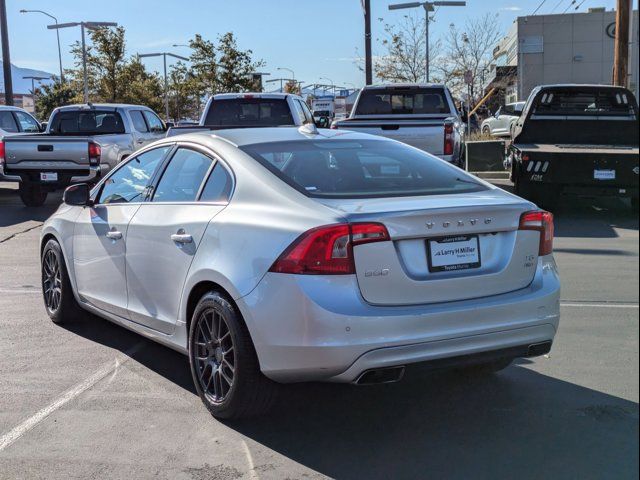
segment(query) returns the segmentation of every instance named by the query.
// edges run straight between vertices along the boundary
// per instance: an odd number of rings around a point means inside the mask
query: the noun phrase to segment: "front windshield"
[[[412,196],[476,192],[488,189],[460,169],[424,152],[400,143],[381,140],[322,139],[252,144],[240,148],[284,181],[308,196],[328,198],[371,198],[397,196]]]

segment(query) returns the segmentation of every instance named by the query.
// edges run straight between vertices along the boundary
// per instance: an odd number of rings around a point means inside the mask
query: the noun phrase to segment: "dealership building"
[[[528,16],[516,18],[507,36],[500,41],[493,51],[493,61],[486,89],[496,87],[502,102],[506,103],[525,100],[533,88],[540,84],[580,83],[611,84],[613,71],[615,24],[616,12],[598,8],[592,8],[585,13]],[[628,87],[638,96],[638,10],[634,10],[630,30],[628,80]]]

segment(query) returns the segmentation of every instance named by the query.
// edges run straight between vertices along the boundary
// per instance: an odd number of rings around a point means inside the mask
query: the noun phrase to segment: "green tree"
[[[290,80],[288,81],[287,81],[283,88],[284,92],[285,93],[289,93],[299,95],[300,93],[300,86],[298,82],[294,80]]]
[[[170,96],[169,109],[171,117],[176,119],[187,118],[195,118],[198,113],[198,103],[199,95],[195,78],[189,67],[182,62],[178,62],[171,67],[168,75],[168,79]]]
[[[162,81],[158,73],[152,72],[148,72],[138,57],[134,57],[126,63],[120,74],[120,80],[125,87],[116,100],[118,102],[141,105],[144,105],[157,112],[163,112],[163,97],[164,93]]]
[[[36,100],[35,104],[36,112],[36,116],[42,121],[47,121],[52,111],[57,107],[74,103],[75,98],[78,94],[71,82],[61,82],[58,77],[53,76],[54,83],[40,86],[36,91]]]
[[[255,89],[255,83],[251,74],[264,65],[264,61],[252,61],[252,50],[239,50],[236,40],[232,32],[228,32],[218,38],[218,44],[217,48],[219,59],[218,92],[236,92],[249,91]]]
[[[188,42],[192,52],[190,56],[191,70],[193,77],[192,85],[195,91],[202,95],[212,95],[217,92],[217,71],[218,65],[216,49],[211,41],[203,39],[201,35],[196,34],[194,38]]]

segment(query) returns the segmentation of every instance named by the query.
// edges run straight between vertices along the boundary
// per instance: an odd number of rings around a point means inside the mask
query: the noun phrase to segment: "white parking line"
[[[639,309],[639,304],[623,303],[607,303],[571,302],[561,302],[561,307],[585,307],[608,308]]]
[[[63,394],[53,402],[36,413],[0,437],[0,452],[12,444],[19,438],[38,424],[51,414],[93,386],[102,379],[111,373],[116,371],[119,366],[127,362],[132,354],[138,351],[144,344],[144,342],[140,342],[120,355],[114,360],[107,363],[86,379],[79,383]]]

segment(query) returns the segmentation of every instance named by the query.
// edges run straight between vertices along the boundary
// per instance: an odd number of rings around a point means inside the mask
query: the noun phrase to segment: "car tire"
[[[48,192],[39,185],[29,184],[25,184],[24,182],[20,182],[19,187],[19,195],[24,205],[28,207],[37,207],[41,206],[45,203],[48,193]]]
[[[191,319],[188,344],[190,369],[197,392],[202,401],[213,416],[220,419],[229,419],[259,415],[267,412],[275,400],[277,393],[278,385],[264,376],[260,370],[258,359],[249,332],[239,311],[221,292],[213,291],[204,295],[197,304]]]
[[[485,125],[485,126],[482,127],[482,134],[487,135],[491,135],[491,131],[490,127]]]
[[[56,240],[51,239],[47,243],[42,251],[41,262],[41,280],[44,304],[48,315],[54,323],[59,324],[78,319],[82,315],[82,310],[75,299],[68,273],[61,248],[59,244]]]
[[[500,359],[489,362],[481,363],[472,365],[458,369],[458,372],[464,375],[470,375],[475,376],[488,375],[496,373],[505,369],[510,366],[513,362],[514,358],[503,358],[505,359]]]

